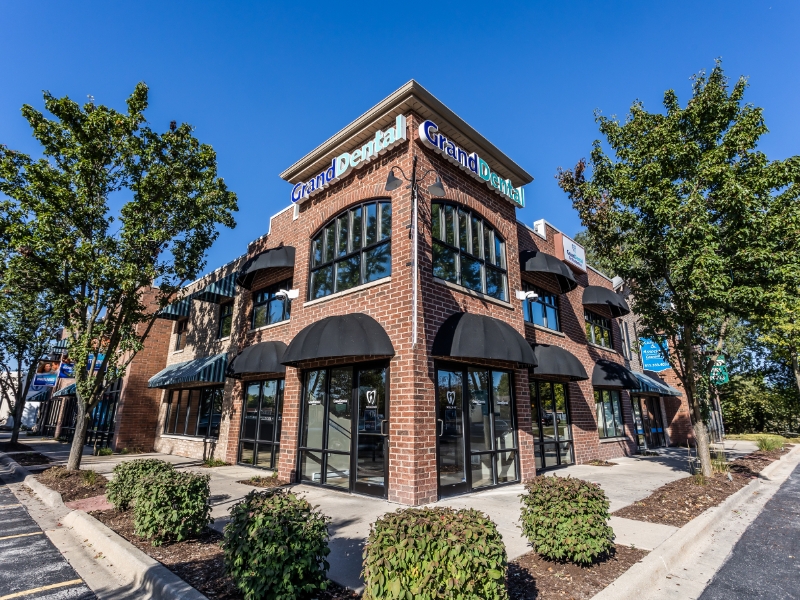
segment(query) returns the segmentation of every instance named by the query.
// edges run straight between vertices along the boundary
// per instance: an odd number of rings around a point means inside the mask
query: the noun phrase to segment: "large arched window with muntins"
[[[433,260],[433,277],[457,284],[469,289],[508,302],[508,288],[505,243],[490,224],[478,214],[464,207],[449,203],[433,202],[432,207]]]
[[[333,219],[313,238],[311,246],[311,274],[309,280],[309,301],[374,281],[391,275],[391,202],[382,200],[364,203],[343,212]]]

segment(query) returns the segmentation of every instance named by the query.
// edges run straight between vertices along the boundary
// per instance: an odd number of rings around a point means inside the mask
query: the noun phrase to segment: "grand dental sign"
[[[333,159],[329,167],[310,180],[296,184],[292,189],[291,198],[293,203],[301,202],[319,192],[340,179],[354,169],[361,167],[407,139],[407,122],[405,116],[401,115],[396,118],[395,125],[383,131],[377,131],[374,137],[360,148],[342,154]]]
[[[492,171],[487,162],[480,158],[476,152],[468,153],[454,142],[439,132],[437,125],[432,121],[426,120],[419,127],[419,138],[424,145],[436,151],[444,157],[477,179],[484,182],[497,193],[509,200],[519,207],[525,207],[523,187],[515,188],[510,180],[504,179],[496,173]]]

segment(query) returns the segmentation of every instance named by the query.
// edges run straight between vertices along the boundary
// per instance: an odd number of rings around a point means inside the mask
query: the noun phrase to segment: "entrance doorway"
[[[284,380],[280,378],[257,382],[246,383],[243,415],[240,432],[239,463],[265,468],[276,469],[279,460]]]
[[[513,375],[509,372],[476,367],[439,367],[436,372],[437,435],[439,496],[443,497],[512,482],[519,481],[515,411],[513,393]]]
[[[387,368],[383,365],[370,367],[340,367],[307,371],[304,378],[303,407],[298,469],[301,481],[386,498],[387,488],[389,414]]]
[[[636,425],[637,439],[638,446],[642,449],[652,449],[666,446],[665,421],[661,407],[660,398],[656,396],[631,395],[634,420]]]
[[[532,407],[532,425],[535,448],[536,469],[545,469],[573,464],[573,443],[571,433],[567,391],[567,384],[542,381],[531,381],[530,386],[530,395]]]

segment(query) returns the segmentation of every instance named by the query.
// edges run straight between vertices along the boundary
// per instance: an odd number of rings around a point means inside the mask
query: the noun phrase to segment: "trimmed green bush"
[[[225,527],[222,545],[226,570],[246,600],[292,600],[326,589],[328,564],[326,558],[329,553],[327,523],[331,520],[309,504],[306,500],[284,490],[252,491],[230,510],[231,522]]]
[[[134,509],[134,530],[136,534],[147,539],[152,539],[152,546],[158,546],[168,541],[178,541],[197,536],[211,523],[209,499],[210,492],[209,483],[210,476],[171,470],[146,477],[137,485]]]
[[[372,526],[364,552],[364,566],[362,574],[365,582],[364,600],[402,599],[415,600],[451,599],[456,600],[496,600],[508,598],[505,582],[507,559],[504,544],[495,524],[482,512],[472,509],[436,508],[411,508],[384,515]]]
[[[526,493],[521,495],[522,503],[521,522],[524,535],[528,538],[537,553],[552,560],[566,560],[580,564],[589,564],[613,548],[614,532],[607,523],[610,516],[608,499],[599,485],[578,479],[553,476],[549,477],[538,476],[526,484]]]
[[[156,474],[175,471],[172,464],[156,459],[138,459],[120,463],[113,469],[114,477],[107,485],[106,490],[107,499],[118,510],[124,511],[129,508],[135,497],[138,485],[146,478]]]

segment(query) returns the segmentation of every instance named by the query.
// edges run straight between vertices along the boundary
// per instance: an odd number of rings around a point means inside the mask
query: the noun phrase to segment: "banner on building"
[[[669,361],[668,347],[665,338],[657,339],[639,338],[641,351],[642,365],[643,369],[656,372],[662,371],[671,368]]]
[[[34,386],[41,386],[54,387],[57,381],[59,373],[59,361],[41,360],[38,363],[36,372],[33,383]]]

